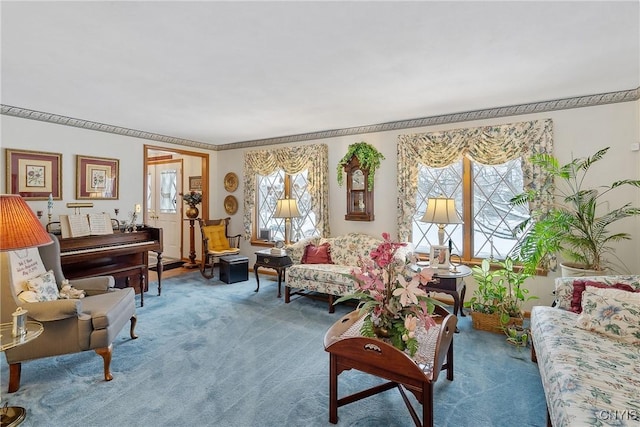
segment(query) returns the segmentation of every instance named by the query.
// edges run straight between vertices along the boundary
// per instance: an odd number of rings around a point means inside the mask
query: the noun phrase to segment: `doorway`
[[[144,156],[145,167],[144,184],[146,191],[144,198],[144,224],[163,229],[163,265],[178,265],[181,261],[186,262],[193,247],[200,248],[199,235],[198,242],[190,242],[189,222],[184,215],[184,204],[181,195],[193,190],[203,193],[203,199],[200,207],[200,217],[208,219],[208,172],[209,154],[145,145]],[[201,183],[199,188],[189,188],[195,182]],[[150,265],[154,265],[157,260],[150,258]],[[197,258],[202,255],[196,251]]]

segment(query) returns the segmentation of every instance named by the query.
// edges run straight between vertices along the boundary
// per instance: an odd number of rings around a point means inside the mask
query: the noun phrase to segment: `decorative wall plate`
[[[224,202],[224,206],[226,213],[231,215],[236,213],[238,209],[238,204],[237,200],[234,196],[230,195],[229,195],[225,197]]]
[[[225,175],[224,180],[224,185],[225,189],[229,192],[233,192],[237,189],[238,185],[238,178],[236,174],[232,172],[230,172]]]

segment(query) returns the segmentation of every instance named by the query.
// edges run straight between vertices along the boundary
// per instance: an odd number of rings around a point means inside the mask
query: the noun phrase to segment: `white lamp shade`
[[[277,202],[275,214],[272,216],[275,218],[289,218],[298,217],[301,215],[298,209],[297,202],[295,199],[279,199]]]
[[[461,224],[462,221],[457,212],[455,205],[455,201],[456,200],[442,197],[435,198],[429,198],[427,202],[427,209],[421,221],[426,223],[445,224]]]

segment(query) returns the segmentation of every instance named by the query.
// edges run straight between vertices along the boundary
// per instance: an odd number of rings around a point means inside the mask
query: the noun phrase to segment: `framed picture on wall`
[[[119,198],[118,187],[119,189],[119,159],[92,157],[76,155],[76,199],[94,199],[114,200]]]
[[[27,200],[47,200],[51,194],[54,200],[62,200],[62,177],[61,162],[62,154],[11,149],[7,148],[5,152],[6,164],[6,193],[11,194],[18,194]]]
[[[201,176],[190,176],[189,179],[189,190],[192,191],[201,191],[202,189],[202,180]]]

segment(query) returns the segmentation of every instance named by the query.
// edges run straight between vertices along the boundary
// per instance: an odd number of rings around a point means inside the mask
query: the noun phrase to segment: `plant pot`
[[[473,328],[479,330],[502,334],[505,325],[501,323],[499,313],[489,314],[471,311],[472,322]],[[523,321],[522,317],[516,318],[511,317],[507,324],[511,325],[515,325],[522,326]]]
[[[188,217],[186,218],[194,219],[198,217],[199,213],[199,211],[197,207],[193,206],[190,206],[186,209],[185,214]]]
[[[585,269],[576,264],[568,263],[560,263],[562,277],[577,277],[596,276],[600,276],[607,275],[607,270],[593,270]]]

